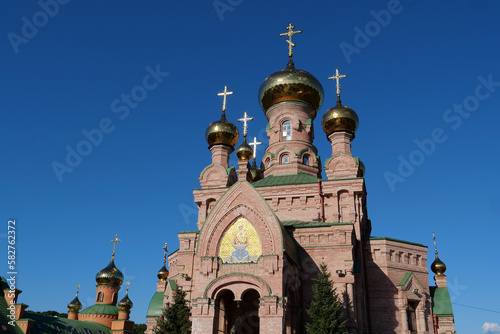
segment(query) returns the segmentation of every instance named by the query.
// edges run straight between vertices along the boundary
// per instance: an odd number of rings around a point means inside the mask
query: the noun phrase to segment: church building
[[[371,237],[372,225],[367,213],[365,178],[365,167],[359,158],[353,155],[351,147],[358,125],[358,114],[341,102],[340,79],[347,77],[338,71],[330,78],[336,81],[337,103],[320,116],[322,128],[332,146],[323,162],[314,144],[315,132],[314,123],[325,95],[322,85],[311,73],[296,68],[293,59],[292,35],[300,33],[289,23],[286,33],[289,59],[286,68],[269,75],[262,84],[258,93],[260,104],[269,123],[266,128],[269,142],[261,161],[256,162],[257,140],[247,141],[247,127],[252,118],[245,113],[240,119],[226,108],[228,98],[232,93],[224,86],[221,118],[208,126],[206,137],[212,157],[199,176],[200,188],[194,191],[194,199],[199,211],[196,231],[179,231],[179,249],[168,255],[168,272],[165,258],[164,265],[158,273],[157,292],[152,298],[148,312],[148,334],[152,334],[157,320],[177,289],[185,290],[192,309],[192,332],[197,334],[220,333],[305,333],[305,324],[309,319],[307,312],[313,298],[312,285],[322,262],[328,266],[337,294],[344,305],[348,333],[454,333],[454,319],[445,274],[446,267],[437,255],[431,267],[435,275],[436,286],[430,287],[428,283],[427,245],[384,237]],[[229,119],[243,121],[243,141],[238,147],[239,130]],[[230,154],[236,150],[237,166],[229,166]]]

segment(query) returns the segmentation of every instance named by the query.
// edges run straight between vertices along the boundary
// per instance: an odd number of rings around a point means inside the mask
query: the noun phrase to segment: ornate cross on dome
[[[257,146],[263,143],[261,142],[257,142],[257,140],[255,136],[253,142],[250,142],[249,145],[252,146],[253,146],[253,150],[254,152],[253,156],[254,160],[256,158],[256,154]]]
[[[168,251],[167,244],[166,242],[164,248],[163,246],[164,254],[164,260],[163,258],[164,262],[164,266],[166,263],[166,255]]]
[[[128,280],[126,284],[127,286],[126,293],[128,293],[129,288],[130,284],[131,284],[129,280]]]
[[[433,238],[435,250],[436,258],[438,254],[436,242],[435,234],[433,231]]]
[[[339,100],[340,100],[340,96],[341,92],[340,87],[340,79],[348,77],[346,76],[348,75],[340,74],[338,69],[337,67],[336,72],[337,73],[333,76],[327,79],[336,80],[336,91],[338,99]]]
[[[244,137],[245,139],[247,136],[247,127],[248,129],[247,122],[255,119],[253,118],[255,117],[248,117],[247,113],[248,112],[244,111],[244,117],[237,120],[240,122],[242,122],[244,123],[243,127],[243,131]]]
[[[76,296],[78,297],[79,292],[79,288],[82,286],[79,284],[77,285],[77,289]]]
[[[224,91],[220,93],[217,94],[217,96],[223,96],[223,102],[222,107],[223,115],[225,114],[226,108],[226,101],[227,95],[231,95],[235,93],[233,92],[229,92],[227,91],[227,87],[225,84],[224,89]]]
[[[294,31],[292,30],[296,27],[291,24],[291,21],[288,26],[286,28],[288,31],[285,33],[280,33],[279,35],[280,37],[284,36],[288,36],[288,38],[286,41],[288,44],[289,54],[289,58],[292,58],[293,54],[293,47],[295,47],[295,45],[292,41],[292,36],[295,34],[299,34],[303,32],[299,30],[298,31]]]
[[[118,239],[117,234],[115,234],[115,238],[112,240],[110,241],[114,243],[113,247],[112,260],[114,260],[115,253],[116,247],[116,243],[121,241],[122,240]]]

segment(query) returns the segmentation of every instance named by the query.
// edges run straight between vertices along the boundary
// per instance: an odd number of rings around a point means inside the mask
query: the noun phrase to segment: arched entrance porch
[[[245,290],[241,295],[240,299],[236,298],[234,292],[228,289],[224,289],[217,295],[216,302],[216,309],[214,325],[214,332],[219,334],[258,334],[260,329],[259,310],[259,292],[254,289]]]

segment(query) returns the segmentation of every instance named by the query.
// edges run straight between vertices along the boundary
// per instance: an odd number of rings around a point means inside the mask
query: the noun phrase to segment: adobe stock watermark
[[[22,44],[27,44],[38,35],[39,30],[47,25],[50,19],[55,17],[59,13],[60,5],[67,5],[71,0],[38,0],[38,5],[41,9],[32,15],[31,19],[25,16],[21,18],[22,25],[20,30],[20,34],[11,31],[6,35],[16,55],[19,51],[19,46]]]
[[[397,168],[397,172],[385,171],[384,176],[391,192],[395,192],[397,183],[404,183],[415,171],[417,167],[422,165],[436,150],[438,145],[444,143],[448,138],[447,131],[441,127],[437,127],[431,131],[429,136],[421,140],[415,138],[414,142],[417,147],[406,156],[400,155],[398,157],[399,164]],[[461,126],[464,120],[469,118],[480,106],[480,102],[486,100],[496,91],[496,87],[500,87],[500,82],[493,81],[492,74],[489,74],[486,79],[482,74],[477,77],[478,83],[475,88],[474,94],[465,97],[462,104],[454,103],[452,107],[445,110],[442,116],[444,122],[453,130],[458,130]]]
[[[84,129],[81,132],[84,138],[74,146],[66,145],[65,149],[67,153],[65,159],[62,163],[58,161],[52,161],[51,166],[59,182],[63,182],[63,174],[73,172],[82,162],[84,157],[88,156],[93,152],[94,148],[102,144],[105,135],[110,134],[117,128],[110,118],[105,117],[101,119],[96,127],[90,130]],[[114,99],[110,105],[111,111],[116,114],[119,120],[124,121],[130,114],[130,110],[138,107],[140,102],[144,101],[147,97],[148,93],[156,89],[170,73],[166,72],[162,72],[158,63],[154,69],[148,65],[145,69],[147,73],[143,78],[141,84],[133,87],[129,93],[122,93],[119,98]]]
[[[235,7],[239,6],[243,1],[244,0],[213,0],[212,4],[221,22],[225,21],[224,20],[224,14],[227,12],[231,12],[233,11]]]
[[[371,10],[370,15],[374,18],[365,24],[363,29],[357,26],[354,27],[355,34],[353,38],[353,45],[342,41],[339,46],[348,64],[353,60],[351,58],[353,54],[360,54],[362,49],[366,48],[370,43],[372,39],[376,37],[381,33],[382,29],[387,27],[391,22],[393,16],[401,13],[404,8],[399,0],[389,0],[386,5],[386,9],[382,9],[378,11]]]

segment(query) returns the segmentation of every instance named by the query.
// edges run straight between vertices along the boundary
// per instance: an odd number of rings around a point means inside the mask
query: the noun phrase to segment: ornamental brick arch
[[[197,252],[197,256],[212,256],[219,253],[219,249],[220,243],[224,234],[228,229],[238,218],[243,217],[255,228],[260,239],[262,247],[262,255],[283,255],[283,227],[268,204],[254,188],[247,181],[240,181],[233,185],[217,202],[202,226],[200,233],[200,237]]]
[[[234,295],[236,300],[241,300],[244,293],[252,289],[257,291],[261,298],[265,296],[271,296],[272,292],[270,287],[266,281],[259,277],[251,274],[245,273],[237,272],[221,276],[209,283],[204,292],[203,298],[207,298],[216,299],[221,292],[227,290],[231,291]]]

